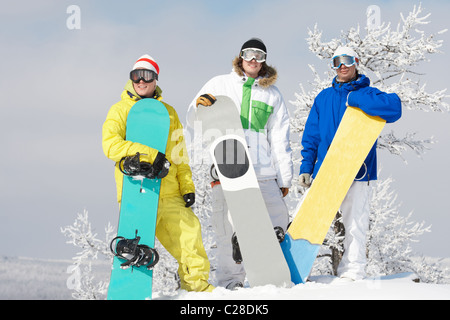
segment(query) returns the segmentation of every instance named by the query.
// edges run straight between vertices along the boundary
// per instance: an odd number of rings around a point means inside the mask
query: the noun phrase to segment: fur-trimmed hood
[[[264,75],[258,80],[259,85],[264,88],[266,88],[276,83],[278,75],[276,69],[264,63],[266,71]],[[233,71],[241,77],[244,76],[244,72],[242,68],[239,63],[241,58],[237,57],[233,60]]]

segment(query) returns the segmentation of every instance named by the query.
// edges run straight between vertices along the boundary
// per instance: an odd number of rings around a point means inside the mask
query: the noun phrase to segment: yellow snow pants
[[[201,229],[200,221],[194,213],[191,208],[186,208],[183,198],[177,196],[160,198],[156,226],[156,236],[160,242],[166,249],[177,261],[179,265],[178,272],[181,282],[181,289],[189,291],[211,291],[215,288],[208,283],[210,268],[210,264],[202,242]]]

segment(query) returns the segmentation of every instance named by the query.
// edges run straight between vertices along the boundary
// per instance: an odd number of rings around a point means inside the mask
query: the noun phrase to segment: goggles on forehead
[[[142,80],[147,83],[151,83],[154,79],[158,80],[158,74],[151,70],[145,69],[135,69],[130,72],[130,78],[134,83],[138,83]]]
[[[255,62],[261,63],[265,61],[266,59],[266,53],[259,49],[249,48],[241,51],[240,57],[245,60],[248,61],[250,61],[254,59],[257,61]]]
[[[340,68],[343,65],[347,66],[345,67],[350,67],[358,63],[358,59],[352,56],[345,55],[341,55],[341,56],[334,56],[331,62],[331,68],[336,70]]]

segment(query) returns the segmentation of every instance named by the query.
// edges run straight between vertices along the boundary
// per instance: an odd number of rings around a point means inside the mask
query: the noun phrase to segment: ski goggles
[[[135,69],[130,72],[130,78],[134,83],[138,83],[142,80],[146,83],[151,83],[154,79],[158,80],[158,74],[151,70],[145,69]]]
[[[336,70],[340,68],[343,65],[347,66],[345,67],[350,67],[358,63],[358,61],[356,57],[345,55],[340,55],[342,56],[337,56],[333,57],[331,64],[331,68]]]
[[[266,59],[266,53],[259,49],[249,48],[241,51],[240,57],[245,60],[248,61],[250,61],[254,59],[257,61],[255,62],[261,63],[265,61]]]

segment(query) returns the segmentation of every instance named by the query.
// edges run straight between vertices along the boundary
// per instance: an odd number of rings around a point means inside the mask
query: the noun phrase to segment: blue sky
[[[142,54],[149,53],[158,61],[161,71],[159,84],[163,88],[165,101],[174,106],[183,122],[187,106],[203,84],[213,76],[230,72],[232,61],[243,42],[254,36],[262,38],[268,47],[268,63],[277,67],[279,74],[278,86],[288,104],[299,90],[299,83],[305,84],[313,78],[307,64],[314,64],[321,73],[327,65],[309,52],[306,42],[307,30],[317,24],[324,34],[324,41],[338,37],[341,31],[357,25],[365,26],[365,9],[372,4],[380,5],[383,20],[397,26],[402,11],[406,15],[415,4],[410,1],[320,1],[307,2],[290,0],[272,1],[116,1],[58,0],[28,1],[18,0],[3,5],[0,14],[1,71],[0,84],[3,153],[0,162],[0,204],[0,233],[5,240],[0,244],[0,255],[25,256],[48,258],[71,258],[74,251],[59,232],[59,228],[72,223],[77,213],[87,208],[94,226],[100,234],[108,222],[116,223],[118,214],[113,176],[113,164],[103,154],[101,147],[101,127],[110,106],[118,100],[134,61]],[[413,130],[422,139],[433,135],[438,142],[421,160],[411,152],[406,154],[408,167],[398,158],[380,155],[384,174],[393,176],[404,215],[414,210],[413,219],[433,225],[431,234],[427,234],[416,247],[419,251],[432,256],[450,256],[447,246],[450,240],[447,230],[450,220],[448,198],[450,174],[447,163],[450,147],[449,114],[405,113],[404,118],[395,126],[396,130]],[[442,54],[431,57],[432,61],[420,67],[430,92],[450,87],[447,75],[442,72],[448,62],[450,33],[439,36],[445,41]],[[421,1],[425,11],[431,13],[431,24],[423,28],[433,33],[450,27],[448,22],[449,2],[441,0]],[[81,8],[81,30],[70,30],[66,28],[67,7],[74,4]]]

